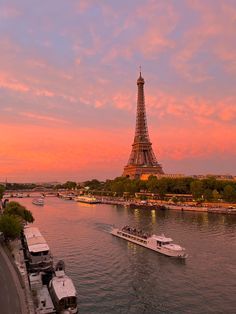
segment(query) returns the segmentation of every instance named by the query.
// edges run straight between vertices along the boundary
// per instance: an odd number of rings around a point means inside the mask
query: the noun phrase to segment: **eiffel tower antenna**
[[[137,101],[136,126],[135,130],[135,134],[131,152],[128,163],[124,168],[123,176],[126,176],[132,178],[139,178],[143,173],[156,174],[164,174],[162,167],[157,161],[154,152],[152,148],[152,143],[150,142],[147,124],[146,115],[145,101],[144,92],[144,86],[145,82],[141,74],[141,65],[140,68],[140,75],[137,81],[138,90]]]

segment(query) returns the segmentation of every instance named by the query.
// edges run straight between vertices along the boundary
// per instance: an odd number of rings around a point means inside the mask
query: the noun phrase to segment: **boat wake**
[[[99,223],[95,223],[95,225],[96,229],[104,232],[110,233],[114,227],[115,226],[111,224]]]

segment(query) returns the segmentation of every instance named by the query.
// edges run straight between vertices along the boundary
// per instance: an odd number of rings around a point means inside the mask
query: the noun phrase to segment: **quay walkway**
[[[28,309],[26,303],[24,290],[21,284],[17,273],[14,267],[12,262],[6,252],[2,244],[0,242],[0,301],[0,307],[1,305],[0,314],[28,314]]]
[[[113,198],[99,197],[95,196],[104,204],[118,205],[122,205],[126,207],[135,208],[148,209],[175,210],[186,211],[203,212],[221,214],[227,214],[231,215],[236,214],[236,207],[227,205],[228,204],[221,204],[221,206],[217,206],[213,204],[211,205],[205,205],[201,206],[186,204],[185,203],[176,205],[172,204],[170,204],[167,202],[149,202],[145,203],[138,201],[132,201],[134,200],[129,201],[123,200],[120,198]]]

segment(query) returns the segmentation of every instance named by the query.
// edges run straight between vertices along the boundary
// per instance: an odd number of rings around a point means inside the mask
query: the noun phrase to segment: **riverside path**
[[[14,278],[13,277],[6,260],[3,255],[4,253],[2,247],[0,243],[0,313],[3,314],[20,314],[22,313],[18,294],[17,289]]]

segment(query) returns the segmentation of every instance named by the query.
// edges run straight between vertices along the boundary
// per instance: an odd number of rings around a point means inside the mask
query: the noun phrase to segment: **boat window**
[[[43,250],[42,255],[48,255],[49,251],[47,250],[48,251],[44,251]]]
[[[41,252],[31,252],[29,253],[33,256],[41,256]]]
[[[62,301],[64,301],[64,307],[65,309],[69,307],[73,306],[75,307],[77,303],[77,301],[76,297],[68,297],[66,298],[65,298],[61,300],[60,299],[60,303]]]

